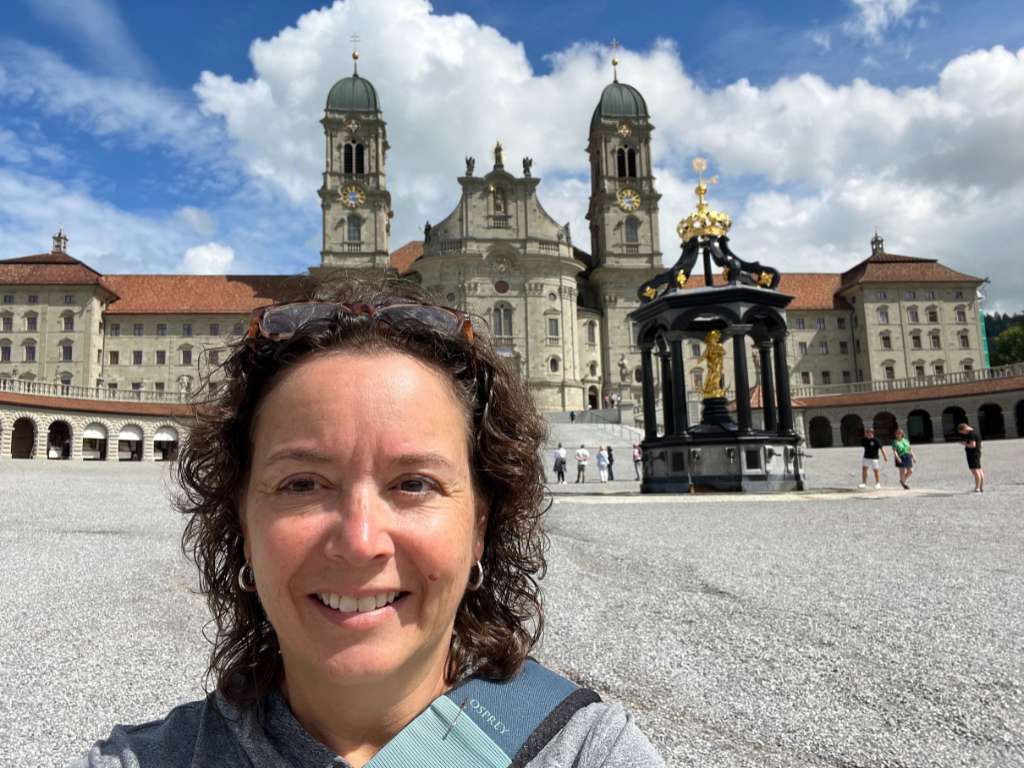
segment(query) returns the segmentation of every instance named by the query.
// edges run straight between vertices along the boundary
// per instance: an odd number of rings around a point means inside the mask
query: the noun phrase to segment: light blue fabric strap
[[[442,695],[389,742],[366,764],[366,768],[492,768],[508,768],[512,758],[501,750],[456,703],[446,695]]]

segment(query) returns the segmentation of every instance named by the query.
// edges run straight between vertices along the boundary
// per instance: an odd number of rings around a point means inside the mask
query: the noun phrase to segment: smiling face
[[[482,556],[484,527],[472,486],[465,411],[443,374],[409,356],[395,352],[365,354],[339,352],[313,358],[285,372],[260,405],[252,434],[252,468],[241,507],[246,557],[252,562],[259,598],[277,634],[287,680],[323,680],[342,685],[372,684],[390,679],[423,680],[443,674],[456,611],[466,589],[472,563]]]

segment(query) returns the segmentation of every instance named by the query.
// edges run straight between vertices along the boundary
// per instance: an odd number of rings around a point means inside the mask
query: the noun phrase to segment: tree
[[[994,366],[1024,362],[1024,324],[1016,324],[1005,330],[996,337],[992,346],[991,363]]]

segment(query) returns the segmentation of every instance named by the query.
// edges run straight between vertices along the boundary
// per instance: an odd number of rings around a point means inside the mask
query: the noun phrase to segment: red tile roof
[[[402,275],[410,273],[413,262],[421,256],[423,252],[423,241],[414,240],[409,242],[390,254],[390,264],[394,268]]]
[[[778,288],[779,293],[794,296],[793,301],[787,306],[786,310],[818,310],[849,309],[849,304],[841,297],[835,295],[840,286],[840,275],[836,273],[783,273]],[[694,273],[687,283],[686,289],[705,287],[703,273]],[[725,281],[721,274],[714,274],[713,285],[724,285]]]
[[[79,411],[101,413],[194,418],[195,407],[185,404],[175,404],[147,403],[124,401],[94,400],[65,398],[0,391],[0,403],[66,411]]]
[[[942,282],[972,282],[981,283],[984,279],[956,271],[939,263],[936,259],[928,259],[904,256],[880,252],[859,263],[842,274],[842,290],[847,289],[859,283]]]
[[[0,260],[0,285],[100,285],[101,275],[86,264],[64,253],[45,253]]]
[[[909,402],[971,396],[1018,390],[1024,390],[1024,376],[1013,376],[1004,378],[990,379],[971,382],[904,389],[806,397],[800,399],[801,407],[812,408],[822,408],[840,406],[850,406],[902,402]]]
[[[308,284],[308,277],[302,276],[183,275],[104,275],[101,283],[121,297],[104,310],[108,314],[177,314],[196,313],[219,314],[245,314],[258,307],[301,295]]]

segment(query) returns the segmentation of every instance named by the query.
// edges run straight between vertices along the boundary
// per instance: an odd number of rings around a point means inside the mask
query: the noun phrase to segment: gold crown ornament
[[[706,158],[698,157],[693,160],[693,168],[698,174],[698,184],[694,190],[698,198],[698,204],[695,211],[677,224],[677,233],[684,244],[695,237],[716,237],[726,235],[731,227],[731,217],[726,213],[712,210],[705,201],[709,186],[718,183],[717,175],[705,181],[703,175],[707,168]]]

